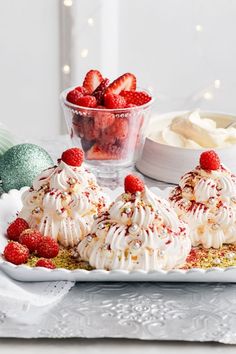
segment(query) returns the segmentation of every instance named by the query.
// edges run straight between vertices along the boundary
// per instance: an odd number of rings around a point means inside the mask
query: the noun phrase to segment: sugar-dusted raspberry
[[[28,248],[30,252],[34,252],[36,251],[38,246],[41,241],[43,236],[42,235],[38,230],[32,229],[25,229],[21,234],[19,238],[19,241],[20,243]]]
[[[48,259],[43,258],[39,259],[35,265],[37,267],[42,267],[50,269],[55,269],[56,267],[53,262],[49,259]]]
[[[21,218],[17,218],[8,226],[7,231],[7,236],[9,240],[18,241],[20,235],[24,230],[29,228],[29,224],[23,219]]]
[[[57,242],[49,236],[44,236],[39,244],[37,248],[37,252],[40,257],[47,258],[53,258],[57,256],[59,252],[59,246]]]
[[[217,154],[214,150],[210,150],[202,153],[200,157],[200,165],[202,169],[207,170],[215,170],[219,169],[221,165],[219,156]]]
[[[117,109],[124,108],[126,106],[126,102],[125,98],[117,94],[112,93],[108,93],[104,95],[104,103],[106,108],[111,109]]]
[[[130,174],[125,177],[124,185],[126,194],[127,193],[131,193],[142,192],[144,189],[144,184],[142,180],[138,177],[134,175]]]
[[[62,161],[71,166],[75,166],[80,167],[83,162],[84,158],[84,154],[82,150],[78,148],[75,147],[67,150],[63,152],[61,157]]]
[[[7,246],[5,247],[4,252],[4,256],[6,260],[16,265],[19,265],[27,262],[29,257],[29,251],[27,247],[17,242],[9,242]]]

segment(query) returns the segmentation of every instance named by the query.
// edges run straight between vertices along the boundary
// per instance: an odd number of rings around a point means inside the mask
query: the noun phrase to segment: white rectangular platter
[[[205,270],[196,268],[188,270],[175,269],[168,271],[158,270],[160,271],[135,271],[115,270],[111,271],[99,270],[93,270],[89,271],[80,269],[76,270],[57,269],[53,270],[39,267],[32,268],[28,266],[24,265],[17,266],[6,261],[0,256],[0,269],[14,279],[21,281],[55,281],[64,280],[84,282],[97,282],[95,281],[104,282],[108,281],[111,282],[115,281],[132,282],[204,282],[231,282],[236,283],[236,267],[221,268],[216,267]],[[21,195],[27,186],[19,191],[17,190],[12,190],[7,194],[3,194],[0,200],[0,252],[2,252],[7,242],[4,234],[7,227],[8,222],[13,219],[16,214],[22,207],[21,199]],[[163,191],[155,187],[155,192],[165,198],[168,194],[169,188]],[[111,193],[113,194],[118,194],[121,190],[119,189]]]

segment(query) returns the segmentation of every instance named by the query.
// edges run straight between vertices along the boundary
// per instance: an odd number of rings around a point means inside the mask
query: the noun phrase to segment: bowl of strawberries
[[[120,169],[132,166],[140,155],[144,144],[145,132],[150,116],[150,109],[153,102],[153,98],[147,91],[137,89],[136,84],[136,77],[130,73],[126,73],[110,83],[109,79],[103,77],[101,73],[97,70],[90,70],[86,75],[82,85],[64,90],[61,94],[61,100],[66,122],[73,145],[78,146],[84,151],[85,159],[88,164],[96,167],[96,169],[107,173],[112,173]]]

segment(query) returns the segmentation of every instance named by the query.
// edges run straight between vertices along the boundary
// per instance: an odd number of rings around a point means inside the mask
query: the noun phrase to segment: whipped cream
[[[175,117],[166,127],[162,127],[162,121],[158,122],[159,127],[157,132],[152,133],[149,137],[160,143],[183,148],[189,148],[196,149],[203,148],[226,147],[236,144],[236,130],[233,126],[227,129],[223,128],[226,124],[224,119],[222,123],[218,117],[216,121],[207,117],[203,117],[197,109],[196,111],[188,113],[182,116]]]
[[[179,185],[171,192],[170,199],[171,204],[177,213],[180,219],[189,224],[190,228],[190,235],[193,247],[201,244],[206,248],[220,248],[223,244],[236,243],[236,176],[231,173],[228,169],[221,165],[220,169],[211,171],[202,170],[199,166],[192,171],[184,175],[181,179]]]
[[[97,184],[95,176],[82,166],[78,167],[70,166],[61,161],[59,165],[48,169],[44,171],[34,180],[33,185],[30,189],[23,193],[22,197],[23,207],[19,215],[21,217],[28,221],[30,227],[38,229],[44,235],[48,235],[54,238],[65,247],[71,247],[76,246],[81,239],[90,232],[91,226],[96,215],[104,210],[108,203],[106,196]]]
[[[124,193],[117,198],[111,205],[109,209],[98,218],[95,221],[90,234],[79,243],[78,248],[78,252],[82,259],[89,261],[91,266],[100,269],[117,269],[132,270],[141,269],[147,271],[161,269],[171,269],[181,266],[185,261],[189,253],[191,246],[188,226],[183,222],[179,220],[174,210],[170,207],[169,202],[158,197],[146,188],[143,192],[138,192],[135,194]]]

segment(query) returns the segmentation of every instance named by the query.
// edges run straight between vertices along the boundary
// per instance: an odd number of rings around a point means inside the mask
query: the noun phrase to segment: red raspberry
[[[117,139],[122,140],[126,139],[128,135],[128,122],[126,119],[120,118],[116,118],[115,122],[114,123],[111,127],[108,128],[110,132],[110,135],[115,136]]]
[[[28,248],[30,252],[34,252],[36,251],[38,246],[41,241],[43,236],[42,235],[39,231],[32,229],[25,229],[21,234],[19,238],[19,241],[20,243]]]
[[[83,86],[79,86],[74,89],[75,90],[83,95],[88,95],[89,94],[88,90],[84,87]]]
[[[40,257],[47,258],[53,258],[57,256],[59,252],[59,246],[57,242],[49,236],[44,236],[41,241],[38,245],[37,250],[37,252]]]
[[[42,259],[39,259],[35,265],[37,267],[42,267],[50,269],[55,269],[56,267],[50,259],[40,258]]]
[[[21,244],[17,242],[9,242],[7,246],[5,247],[4,252],[4,256],[6,260],[16,265],[19,265],[27,262],[29,257],[29,252],[28,248]]]
[[[144,189],[144,185],[143,181],[139,179],[140,178],[134,175],[130,174],[125,177],[124,185],[126,194],[127,193],[131,193],[142,192]]]
[[[104,97],[104,103],[106,108],[111,109],[115,109],[124,108],[126,106],[126,102],[125,98],[119,95],[111,93],[106,93]]]
[[[8,239],[15,241],[18,241],[20,235],[24,230],[29,228],[29,224],[23,219],[21,218],[17,218],[16,220],[11,223],[8,227],[7,231],[7,235]]]
[[[215,170],[219,169],[221,165],[219,156],[217,154],[214,150],[208,150],[210,151],[203,152],[200,157],[200,165],[202,169],[207,170]]]
[[[97,102],[95,97],[90,95],[86,95],[81,97],[78,99],[78,105],[81,106],[85,107],[94,108],[97,106]]]
[[[83,96],[82,92],[80,92],[76,89],[74,89],[68,93],[67,96],[67,101],[73,104],[78,105],[78,101],[82,96],[83,98]]]
[[[67,164],[71,166],[75,166],[80,167],[83,162],[84,158],[84,154],[82,150],[78,148],[75,147],[67,150],[62,153],[61,160]]]

